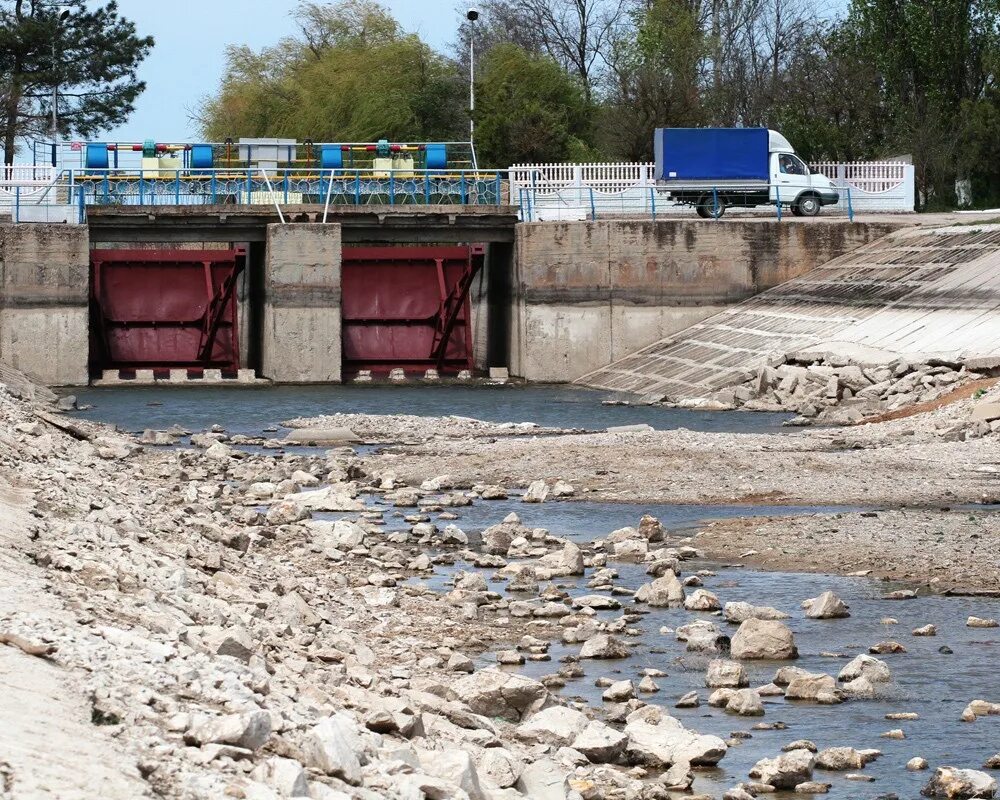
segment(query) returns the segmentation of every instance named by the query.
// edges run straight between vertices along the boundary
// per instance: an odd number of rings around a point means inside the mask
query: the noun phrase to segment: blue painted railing
[[[82,193],[86,205],[115,206],[218,205],[278,205],[319,204],[327,207],[339,205],[499,205],[503,203],[504,173],[466,170],[449,171],[329,170],[325,171],[240,169],[158,171],[154,178],[141,170],[72,170],[65,173],[70,185]]]

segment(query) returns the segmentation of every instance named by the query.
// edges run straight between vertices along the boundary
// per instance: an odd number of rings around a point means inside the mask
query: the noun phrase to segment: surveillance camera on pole
[[[467,11],[467,19],[471,22],[475,22],[479,17],[480,13],[478,9],[474,7],[470,7]]]

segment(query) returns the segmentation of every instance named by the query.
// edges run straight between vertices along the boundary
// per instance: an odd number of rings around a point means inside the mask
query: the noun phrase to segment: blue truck
[[[787,206],[795,216],[816,216],[824,205],[837,204],[840,194],[825,175],[811,172],[785,137],[776,131],[763,128],[657,128],[654,135],[655,177],[659,191],[667,193],[672,201],[695,206],[698,214],[704,218],[719,218],[731,207],[747,208],[763,205]]]

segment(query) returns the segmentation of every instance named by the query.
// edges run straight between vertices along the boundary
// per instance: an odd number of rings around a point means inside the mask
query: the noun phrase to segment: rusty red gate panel
[[[380,374],[396,368],[417,372],[430,368],[452,373],[474,367],[469,289],[483,262],[485,249],[481,244],[472,246],[396,247],[345,247],[342,252],[342,325],[343,369],[346,374],[366,368]]]
[[[120,368],[215,368],[234,373],[239,368],[240,362],[237,316],[236,281],[245,264],[245,250],[91,250],[91,366],[93,371]]]

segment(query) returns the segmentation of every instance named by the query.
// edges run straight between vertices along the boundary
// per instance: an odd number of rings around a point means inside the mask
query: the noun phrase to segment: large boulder
[[[450,748],[442,750],[421,750],[418,755],[421,769],[427,774],[444,780],[460,788],[470,800],[487,800],[487,796],[481,787],[476,767],[468,753],[458,748]]]
[[[344,715],[337,714],[323,719],[306,735],[302,748],[305,764],[324,774],[337,777],[352,785],[358,785],[361,781],[361,762],[359,758],[362,748],[354,723]]]
[[[487,528],[481,534],[483,551],[489,554],[506,556],[514,539],[530,534],[530,531],[519,523],[505,521]]]
[[[755,606],[749,603],[740,601],[726,603],[723,609],[723,614],[728,622],[738,624],[752,618],[767,620],[777,620],[789,618],[789,615],[775,608],[766,606]]]
[[[842,668],[838,676],[838,681],[849,682],[863,677],[873,684],[891,682],[891,672],[889,666],[882,660],[866,654],[860,654]]]
[[[585,641],[581,649],[580,658],[610,659],[625,658],[631,654],[631,650],[626,643],[608,634],[598,634]]]
[[[844,618],[850,616],[849,607],[836,595],[830,591],[825,591],[817,597],[804,601],[802,606],[806,608],[806,616],[813,619],[823,619]]]
[[[706,686],[713,688],[741,688],[749,685],[749,680],[745,668],[738,662],[726,659],[715,659],[709,662],[705,682]]]
[[[185,735],[185,739],[192,743],[201,745],[213,743],[236,746],[251,750],[255,750],[261,747],[269,740],[271,732],[271,717],[266,711],[254,711],[249,713],[224,715],[213,717],[205,717],[195,721]]]
[[[812,701],[822,704],[838,704],[844,700],[833,677],[824,673],[808,673],[804,672],[795,676],[788,682],[785,692],[785,700],[801,700]]]
[[[722,608],[721,604],[717,596],[713,593],[705,589],[699,588],[694,591],[684,602],[684,609],[691,611],[716,611]]]
[[[662,576],[647,584],[640,587],[634,596],[635,602],[642,602],[655,607],[680,607],[684,604],[685,596],[683,585],[672,570],[667,570]]]
[[[533,800],[567,800],[571,792],[569,780],[571,774],[568,769],[550,759],[539,759],[524,768],[515,786],[516,790],[520,792],[526,798]]]
[[[631,763],[646,764],[656,767],[667,767],[679,762],[686,762],[696,766],[709,766],[717,764],[727,752],[727,746],[723,740],[715,736],[699,734],[684,727],[679,720],[671,716],[663,709],[657,706],[646,706],[627,716],[624,732],[628,737],[627,753]]]
[[[763,759],[757,762],[748,774],[751,778],[779,789],[794,789],[797,785],[811,780],[815,763],[815,755],[807,749],[796,749],[785,753],[773,759]]]
[[[675,635],[678,640],[686,642],[686,649],[690,652],[724,653],[729,651],[730,643],[729,637],[721,632],[715,624],[707,620],[696,620],[695,622],[680,626],[675,630]]]
[[[744,659],[762,659],[781,660],[797,658],[798,653],[792,632],[787,626],[778,621],[751,618],[743,622],[731,642],[731,654],[733,658]]]
[[[831,747],[819,751],[816,755],[815,767],[831,771],[841,771],[861,769],[871,760],[865,753],[852,747]]]
[[[969,769],[961,769],[949,766],[942,766],[937,769],[935,774],[921,792],[924,796],[931,797],[958,798],[983,798],[990,799],[996,797],[997,787],[997,781],[986,773]]]
[[[563,706],[552,706],[534,714],[516,728],[516,735],[523,740],[558,746],[565,746],[570,744],[588,724],[588,718],[578,710]]]
[[[450,686],[456,695],[475,713],[488,717],[499,717],[513,721],[518,721],[545,706],[550,698],[544,684],[521,675],[503,672],[494,668],[487,668],[457,680]]]
[[[572,742],[571,747],[585,756],[593,763],[611,763],[617,761],[624,753],[629,738],[626,734],[602,722],[595,720],[588,723]]]

